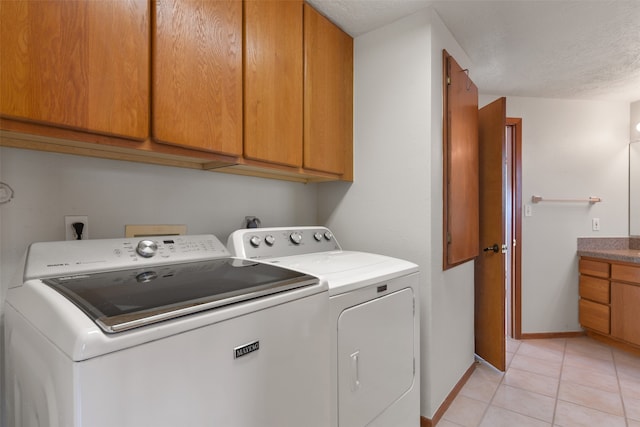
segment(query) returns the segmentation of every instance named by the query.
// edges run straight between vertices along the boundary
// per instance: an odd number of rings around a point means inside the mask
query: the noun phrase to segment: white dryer
[[[330,297],[331,369],[331,426],[336,427],[416,427],[420,425],[419,361],[418,266],[405,260],[364,252],[343,251],[330,230],[324,227],[280,227],[237,230],[229,236],[227,247],[234,256],[250,259],[259,259],[316,276],[327,283]]]

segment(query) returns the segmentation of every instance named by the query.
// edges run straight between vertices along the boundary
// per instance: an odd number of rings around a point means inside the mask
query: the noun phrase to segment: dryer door
[[[338,410],[339,426],[359,427],[369,424],[412,387],[414,379],[414,294],[409,287],[344,310],[338,320]]]

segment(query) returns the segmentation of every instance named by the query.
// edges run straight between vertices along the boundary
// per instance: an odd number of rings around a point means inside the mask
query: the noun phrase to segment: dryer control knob
[[[328,241],[329,241],[333,238],[333,234],[329,231],[326,231],[324,234],[325,239]]]
[[[252,246],[257,248],[260,244],[261,244],[262,240],[259,236],[255,236],[255,235],[250,238],[250,243]]]
[[[275,242],[276,239],[275,238],[273,235],[267,235],[265,238],[265,242],[268,246],[272,246]]]
[[[321,241],[323,236],[322,234],[323,233],[318,232],[314,233],[314,239],[319,242]]]
[[[149,258],[153,257],[156,253],[158,249],[156,242],[149,240],[142,240],[137,244],[136,252],[141,256],[145,258]]]
[[[302,234],[299,232],[293,232],[290,234],[290,238],[291,242],[297,245],[301,243],[302,239]]]

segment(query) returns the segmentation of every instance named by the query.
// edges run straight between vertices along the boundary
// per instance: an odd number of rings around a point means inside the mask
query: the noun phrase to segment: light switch
[[[592,230],[595,231],[599,231],[600,229],[600,222],[599,218],[592,218]]]
[[[529,204],[525,204],[525,217],[531,217],[533,213],[532,212],[532,206]]]

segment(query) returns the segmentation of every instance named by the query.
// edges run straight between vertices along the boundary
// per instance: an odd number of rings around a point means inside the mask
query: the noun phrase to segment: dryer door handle
[[[359,350],[350,355],[351,361],[351,368],[352,386],[351,388],[353,392],[357,391],[360,387],[359,374]]]

